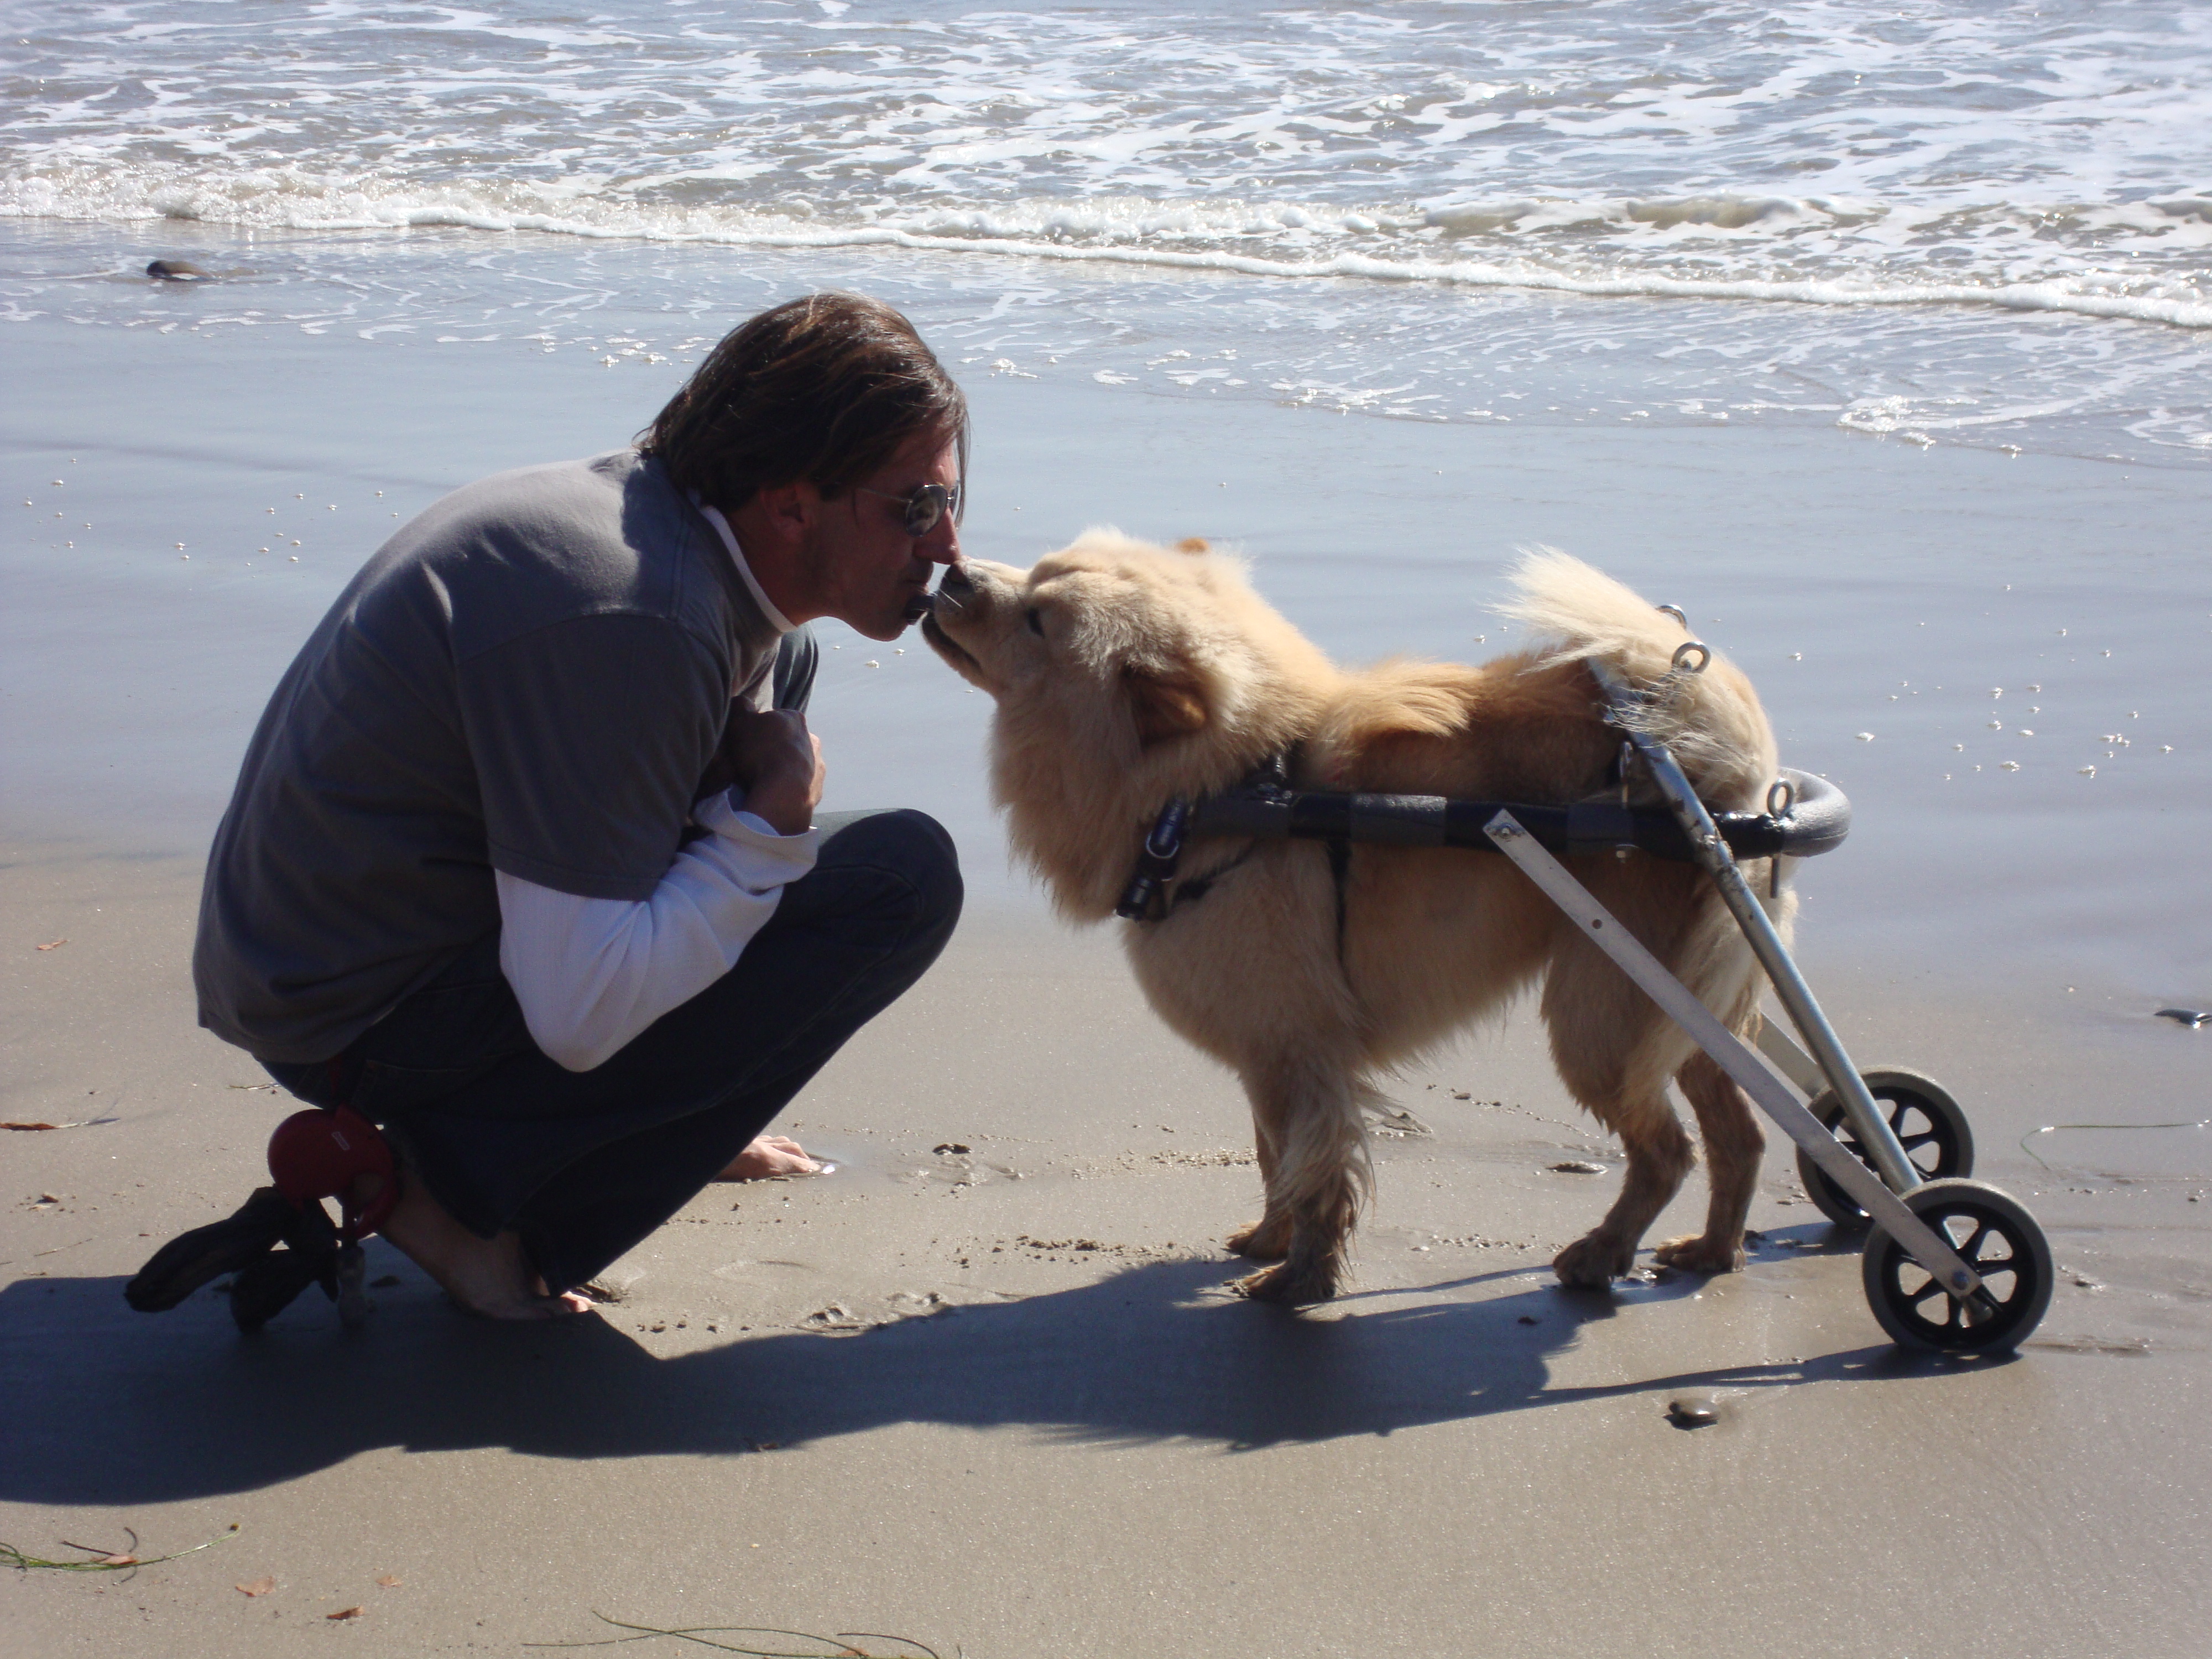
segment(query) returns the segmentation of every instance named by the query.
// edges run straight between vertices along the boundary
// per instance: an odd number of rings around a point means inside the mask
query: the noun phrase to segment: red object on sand
[[[333,1109],[307,1109],[291,1115],[276,1128],[268,1148],[269,1168],[278,1193],[297,1207],[332,1196],[339,1200],[343,1218],[340,1231],[346,1239],[360,1239],[378,1230],[397,1203],[399,1190],[392,1152],[374,1126],[347,1107]],[[383,1184],[375,1197],[356,1212],[346,1194],[353,1182],[363,1173],[381,1176]]]

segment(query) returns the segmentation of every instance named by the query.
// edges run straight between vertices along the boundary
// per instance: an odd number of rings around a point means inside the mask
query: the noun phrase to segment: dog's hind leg
[[[1628,1166],[1621,1192],[1598,1226],[1559,1253],[1553,1264],[1562,1284],[1581,1288],[1602,1288],[1631,1271],[1638,1245],[1651,1222],[1673,1198],[1695,1159],[1688,1137],[1662,1094],[1634,1100],[1583,1103],[1622,1138]]]
[[[1261,1146],[1272,1148],[1265,1215],[1245,1236],[1247,1255],[1257,1255],[1252,1245],[1282,1246],[1284,1257],[1275,1265],[1238,1282],[1238,1289],[1253,1298],[1300,1305],[1334,1297],[1345,1275],[1346,1246],[1362,1203],[1371,1188],[1371,1170],[1357,1080],[1349,1067],[1312,1055],[1280,1057],[1246,1079]]]
[[[1759,1174],[1765,1139],[1748,1098],[1711,1057],[1693,1050],[1677,1070],[1674,1078],[1695,1111],[1705,1149],[1711,1193],[1705,1232],[1668,1240],[1655,1249],[1655,1261],[1679,1269],[1700,1273],[1736,1272],[1744,1266],[1743,1231]],[[1753,1041],[1761,1024],[1757,1006],[1761,981],[1753,959],[1736,928],[1717,904],[1707,902],[1691,933],[1680,971],[1692,989],[1741,1040]],[[1787,936],[1795,905],[1785,892],[1767,904],[1775,923]]]
[[[1744,1264],[1744,1226],[1757,1182],[1765,1139],[1746,1096],[1709,1056],[1699,1051],[1678,1072],[1676,1079],[1695,1110],[1705,1152],[1711,1194],[1705,1231],[1664,1242],[1654,1250],[1655,1261],[1688,1272],[1720,1273],[1740,1270]]]
[[[1553,1264],[1560,1281],[1573,1287],[1601,1288],[1630,1271],[1641,1236],[1678,1191],[1695,1158],[1691,1142],[1666,1097],[1666,1082],[1690,1045],[1632,983],[1587,941],[1571,936],[1563,943],[1547,982],[1542,1004],[1555,1063],[1571,1095],[1622,1140],[1628,1166],[1620,1194],[1597,1227],[1559,1253]]]

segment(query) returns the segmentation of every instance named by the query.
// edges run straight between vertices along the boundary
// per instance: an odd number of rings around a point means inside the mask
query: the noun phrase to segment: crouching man
[[[952,844],[939,824],[911,810],[817,817],[824,770],[805,714],[816,657],[804,624],[827,617],[888,641],[922,614],[934,568],[956,562],[968,422],[963,397],[903,316],[870,300],[826,293],[770,309],[725,338],[631,449],[495,476],[447,495],[393,536],[349,586],[286,673],[257,730],[210,857],[193,965],[203,1024],[252,1054],[329,1122],[375,1124],[396,1158],[334,1195],[375,1224],[467,1310],[499,1319],[541,1319],[584,1307],[575,1290],[719,1176],[771,1170],[798,1149],[756,1138],[848,1037],[915,982],[949,939],[963,895]],[[135,1306],[165,1307],[255,1250],[249,1208],[167,1247],[131,1287]]]

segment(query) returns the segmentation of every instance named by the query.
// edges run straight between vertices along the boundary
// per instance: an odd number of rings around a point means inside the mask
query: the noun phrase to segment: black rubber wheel
[[[1936,1080],[1910,1070],[1891,1068],[1863,1072],[1862,1078],[1923,1181],[1968,1177],[1973,1170],[1974,1148],[1971,1128],[1959,1103]],[[1808,1197],[1831,1221],[1844,1228],[1864,1228],[1871,1219],[1862,1206],[1801,1150],[1797,1156],[1798,1174]],[[1808,1103],[1808,1109],[1863,1163],[1874,1166],[1846,1120],[1841,1098],[1830,1088]]]
[[[1980,1313],[1948,1291],[1878,1224],[1869,1235],[1863,1261],[1863,1280],[1871,1310],[1886,1332],[1901,1346],[1945,1352],[2002,1352],[2015,1347],[2034,1330],[2049,1306],[2055,1279],[2053,1261],[2043,1231],[2030,1213],[2008,1194],[1984,1182],[1945,1179],[1917,1188],[1903,1199],[1910,1210],[1950,1241],[1953,1248],[1981,1277],[1995,1310]]]

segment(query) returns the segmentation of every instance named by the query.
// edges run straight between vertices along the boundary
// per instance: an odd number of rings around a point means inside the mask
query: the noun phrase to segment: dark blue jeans
[[[853,1033],[917,981],[951,937],[963,892],[952,843],[939,825],[917,811],[823,816],[824,841],[815,870],[786,889],[776,912],[727,975],[655,1023],[601,1066],[586,1073],[566,1071],[536,1048],[499,964],[496,933],[479,942],[331,1062],[266,1067],[289,1091],[317,1105],[346,1104],[386,1128],[434,1198],[479,1237],[514,1230],[550,1290],[580,1285],[665,1221],[761,1132]]]
[[[775,915],[727,975],[659,1019],[595,1070],[567,1072],[536,1048],[499,964],[499,934],[480,940],[333,1060],[308,1065],[264,1063],[288,1091],[317,1105],[347,1104],[386,1129],[435,1199],[480,1237],[514,1230],[551,1291],[581,1284],[663,1223],[762,1131],[852,1034],[911,986],[941,951],[959,915],[963,890],[951,839],[932,818],[910,810],[822,816],[823,843],[815,869],[786,888]],[[777,703],[803,706],[806,684],[787,687],[780,661]]]

